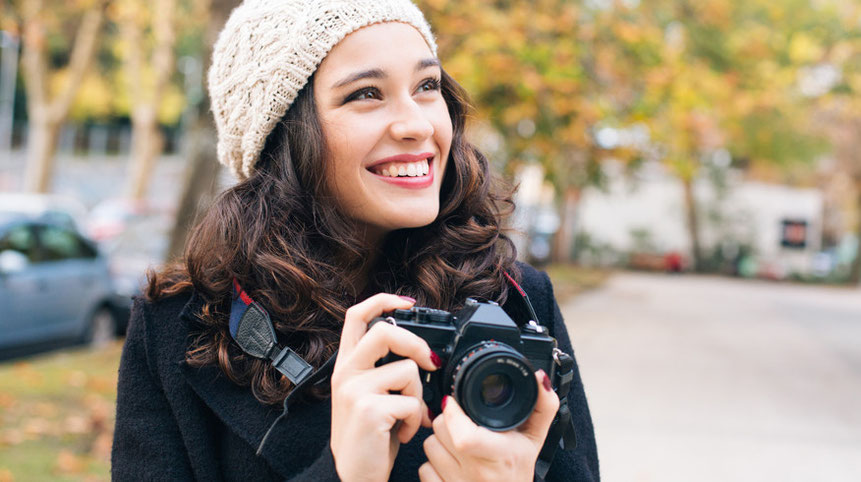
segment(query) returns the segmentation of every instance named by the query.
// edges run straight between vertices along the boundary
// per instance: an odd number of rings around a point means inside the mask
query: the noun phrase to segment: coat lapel
[[[228,428],[250,445],[252,452],[256,452],[264,436],[282,411],[282,405],[266,406],[255,399],[249,387],[242,387],[231,382],[216,365],[199,368],[190,366],[183,360],[180,368],[187,382],[198,396]],[[330,405],[328,401],[309,404],[293,402],[289,414],[276,425],[268,439],[260,456],[283,477],[287,478],[295,474],[315,460],[314,454],[319,454],[328,442],[329,436]],[[191,324],[197,324],[203,301],[196,290],[179,316]],[[302,450],[296,450],[297,438],[301,441]]]

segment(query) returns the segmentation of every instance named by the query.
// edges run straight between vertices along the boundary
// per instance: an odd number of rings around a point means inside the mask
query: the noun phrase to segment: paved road
[[[603,479],[611,481],[861,481],[861,290],[776,284],[707,277],[621,273],[611,278],[604,287],[563,303],[562,310],[570,330],[593,415]]]

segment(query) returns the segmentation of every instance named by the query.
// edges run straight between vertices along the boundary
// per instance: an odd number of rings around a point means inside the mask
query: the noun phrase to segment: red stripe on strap
[[[503,273],[510,282],[518,291],[521,295],[522,296],[526,296],[525,292],[524,291],[515,280],[511,277],[509,273],[505,271],[503,271]]]
[[[253,301],[242,289],[239,284],[236,278],[233,279],[234,288],[239,294],[239,295],[242,300],[246,305],[250,305]]]

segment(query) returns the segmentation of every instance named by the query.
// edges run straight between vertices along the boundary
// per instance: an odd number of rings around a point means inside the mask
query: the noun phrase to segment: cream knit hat
[[[302,88],[330,50],[347,35],[360,28],[374,23],[397,21],[412,25],[421,33],[435,56],[438,51],[433,35],[420,10],[410,0],[246,0],[231,13],[214,46],[211,67],[208,73],[208,87],[218,135],[217,148],[218,160],[230,169],[241,180],[250,176],[267,137],[286,112]]]

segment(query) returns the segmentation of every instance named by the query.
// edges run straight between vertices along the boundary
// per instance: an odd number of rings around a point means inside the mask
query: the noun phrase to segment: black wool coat
[[[331,407],[330,401],[291,404],[289,415],[277,424],[259,457],[255,452],[267,430],[281,412],[281,405],[267,406],[255,400],[249,388],[232,384],[216,367],[192,368],[184,360],[196,318],[202,306],[202,298],[195,292],[166,298],[153,303],[135,299],[119,372],[116,422],[112,455],[112,476],[114,480],[157,480],[250,481],[283,480],[312,481],[338,480],[329,446]],[[569,399],[578,445],[574,450],[558,450],[546,481],[599,481],[599,471],[593,427],[579,372],[576,363]],[[560,349],[573,355],[572,347],[547,275],[525,264],[518,264],[522,274],[522,286],[529,296],[541,323],[547,326],[558,341]],[[400,448],[390,478],[396,481],[416,481],[419,466],[426,461],[421,442],[433,432],[422,427],[415,437]],[[511,315],[521,308],[514,305],[519,295],[511,289],[509,300],[503,307]]]

